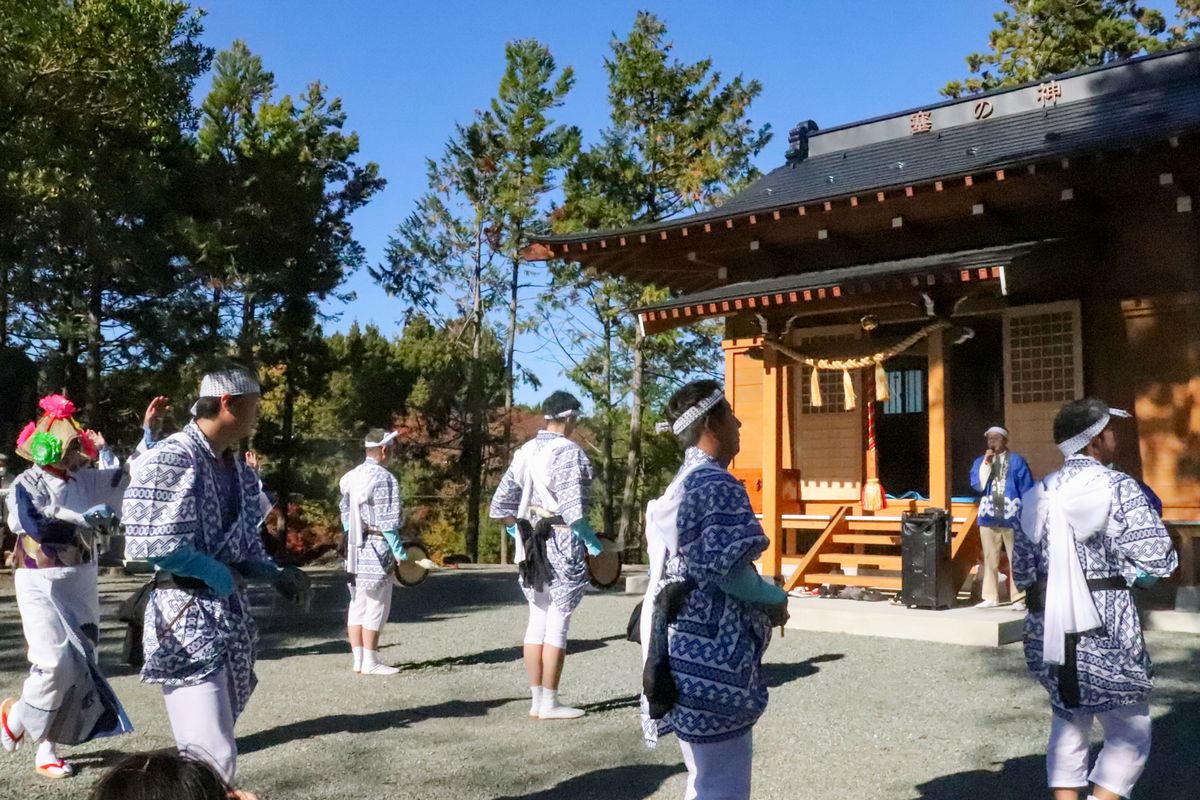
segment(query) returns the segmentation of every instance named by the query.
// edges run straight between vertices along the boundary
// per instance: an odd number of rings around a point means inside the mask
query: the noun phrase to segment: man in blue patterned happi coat
[[[992,608],[999,604],[998,581],[1001,545],[1006,549],[1011,563],[1014,545],[1014,530],[1020,518],[1021,497],[1034,486],[1033,476],[1024,458],[1008,448],[1008,431],[1000,426],[992,426],[985,433],[987,449],[972,465],[970,479],[973,489],[981,495],[978,516],[984,560],[982,571],[982,599],[977,608]],[[1010,597],[1014,610],[1024,610],[1024,594],[1010,584]]]
[[[269,507],[257,475],[233,450],[256,427],[261,393],[256,377],[243,367],[230,367],[204,375],[190,425],[157,444],[135,462],[123,506],[129,557],[148,559],[156,568],[156,585],[146,606],[142,681],[162,685],[169,718],[179,751],[210,762],[227,782],[235,780],[237,751],[233,727],[256,685],[254,669],[257,628],[251,617],[244,579],[267,579],[287,598],[300,603],[307,594],[307,579],[299,569],[277,566],[264,549],[258,528]]]
[[[673,432],[685,449],[683,465],[662,496],[648,504],[645,518],[651,578],[642,607],[641,629],[644,669],[642,724],[647,745],[654,746],[660,734],[676,733],[688,771],[687,800],[749,800],[751,783],[752,729],[766,707],[768,694],[761,663],[773,627],[787,621],[787,596],[781,588],[760,576],[752,563],[769,544],[743,486],[727,469],[740,447],[740,425],[718,381],[702,380],[687,384],[672,396],[668,406]],[[680,606],[672,617],[672,596]]]
[[[558,703],[558,687],[564,662],[570,621],[589,581],[586,555],[598,555],[603,548],[588,519],[592,474],[590,461],[581,447],[569,439],[580,413],[581,403],[567,392],[555,391],[542,405],[545,429],[517,450],[490,504],[489,517],[504,520],[508,534],[515,539],[516,560],[521,568],[519,583],[529,606],[529,619],[524,639],[524,660],[531,691],[530,717],[542,720],[574,719],[583,716],[585,711]]]
[[[1028,613],[1025,626],[1025,653],[1029,671],[1047,689],[1053,713],[1047,752],[1048,783],[1057,800],[1074,799],[1091,782],[1095,800],[1116,800],[1129,796],[1145,765],[1150,750],[1151,724],[1147,701],[1153,685],[1151,665],[1131,589],[1170,575],[1179,564],[1167,531],[1136,479],[1108,467],[1116,453],[1117,441],[1110,422],[1129,414],[1090,398],[1065,404],[1054,421],[1054,440],[1066,459],[1062,468],[1040,481],[1026,497],[1015,544],[1014,579],[1028,594]],[[1105,744],[1088,774],[1089,734],[1095,720],[1102,724]]]

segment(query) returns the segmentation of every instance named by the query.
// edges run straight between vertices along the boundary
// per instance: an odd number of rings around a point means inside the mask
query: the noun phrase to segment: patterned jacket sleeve
[[[1122,569],[1122,574],[1131,584],[1138,570],[1157,577],[1166,577],[1172,574],[1178,566],[1178,559],[1167,530],[1161,519],[1151,506],[1145,494],[1135,479],[1127,475],[1121,475],[1114,486],[1115,503],[1111,512],[1112,526],[1116,528],[1116,545],[1128,563]]]
[[[679,546],[690,575],[698,580],[719,581],[732,575],[755,559],[770,543],[755,516],[745,489],[731,474],[723,470],[699,469],[685,479],[684,496],[678,512]]]
[[[553,472],[555,482],[554,492],[559,505],[559,514],[568,525],[587,517],[590,507],[590,495],[592,480],[592,469],[590,461],[583,449],[577,446],[562,447],[555,456]]]
[[[1026,460],[1019,455],[1014,453],[1011,458],[1009,478],[1015,491],[1015,497],[1021,498],[1035,486],[1035,480]]]
[[[1041,522],[1037,507],[1042,495],[1039,485],[1035,483],[1021,498],[1023,512],[1014,528],[1014,550],[1011,564],[1014,583],[1023,590],[1034,584],[1038,580],[1039,571],[1045,572],[1041,565],[1042,551],[1037,538],[1042,532],[1030,529]]]
[[[373,485],[371,502],[374,510],[376,523],[381,531],[399,530],[404,520],[403,506],[398,482],[392,474],[381,468],[382,473]]]
[[[186,545],[192,545],[201,528],[194,491],[196,473],[189,454],[181,448],[165,444],[146,453],[134,463],[130,483],[124,494],[121,517],[125,527],[127,553],[129,557],[138,559],[162,557]]]
[[[521,496],[523,489],[515,476],[514,468],[511,464],[504,474],[489,506],[489,518],[494,519],[499,519],[509,516],[516,516],[520,507]]]
[[[977,493],[983,493],[985,489],[986,479],[982,478],[980,470],[983,464],[983,456],[978,456],[974,462],[970,470],[969,480],[973,490]]]
[[[339,485],[339,510],[342,526],[344,531],[349,531],[350,499],[349,493],[345,485],[346,480],[344,477]]]

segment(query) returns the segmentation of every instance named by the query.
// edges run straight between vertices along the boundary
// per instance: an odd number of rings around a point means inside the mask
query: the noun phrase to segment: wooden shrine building
[[[1136,413],[1124,429],[1120,467],[1148,483],[1165,502],[1164,515],[1181,538],[1185,585],[1196,582],[1189,535],[1200,518],[1200,207],[1200,50],[1186,48],[824,130],[807,121],[791,131],[786,162],[715,210],[635,228],[542,238],[529,247],[529,259],[570,259],[598,271],[670,287],[671,300],[637,312],[647,335],[715,317],[725,318],[725,383],[728,400],[743,423],[741,452],[730,467],[744,481],[772,544],[760,563],[765,574],[786,577],[785,586],[829,584],[899,588],[899,513],[935,505],[953,510],[955,570],[964,579],[980,553],[968,472],[991,424],[1003,424],[1039,478],[1062,463],[1051,437],[1052,418],[1064,401],[1092,394]],[[889,498],[883,509],[863,509],[864,484],[875,470]],[[877,447],[867,456],[868,429]]]

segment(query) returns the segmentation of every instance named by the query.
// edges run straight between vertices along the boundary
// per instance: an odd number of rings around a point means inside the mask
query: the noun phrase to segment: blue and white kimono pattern
[[[385,531],[398,530],[405,520],[398,481],[392,473],[373,459],[367,458],[365,462],[357,466],[343,477],[340,483],[340,511],[344,529],[350,531],[351,497],[353,486],[367,486],[367,491],[362,492],[366,499],[359,504],[358,511],[364,532],[380,534]],[[364,536],[353,563],[347,558],[347,570],[355,576],[354,586],[372,591],[391,579],[394,556],[388,543],[381,535]]]
[[[981,480],[981,471],[984,460],[984,456],[977,457],[971,468],[970,481],[974,491],[981,494],[978,513],[978,521],[981,526],[1007,528],[1016,528],[1021,515],[1022,497],[1036,484],[1032,473],[1023,457],[1016,453],[1007,450],[1007,466],[1003,491],[1003,509],[995,508],[993,485],[996,470],[992,469],[986,480]]]
[[[1152,688],[1152,667],[1131,591],[1124,590],[1102,590],[1091,593],[1104,628],[1080,636],[1077,645],[1077,664],[1081,706],[1075,709],[1066,708],[1059,693],[1055,668],[1043,663],[1044,615],[1030,611],[1025,621],[1024,646],[1028,671],[1048,690],[1054,714],[1070,720],[1074,713],[1094,714],[1145,702]],[[1103,468],[1095,459],[1078,455],[1067,458],[1062,468],[1041,480],[1045,489],[1055,489],[1086,470],[1105,469],[1113,497],[1106,531],[1074,544],[1086,579],[1121,576],[1131,587],[1139,570],[1158,577],[1167,577],[1178,567],[1178,558],[1162,520],[1152,508],[1137,481],[1124,473]],[[1023,529],[1037,525],[1034,509],[1027,509],[1022,525],[1015,533],[1013,567],[1015,582],[1022,590],[1047,577],[1049,569],[1049,537],[1046,530],[1027,532]]]
[[[726,594],[717,583],[737,573],[759,556],[769,543],[752,508],[744,486],[707,454],[697,448],[688,448],[682,470],[693,469],[683,482],[684,494],[677,513],[679,553],[668,561],[661,585],[689,577],[697,583],[667,634],[670,667],[679,693],[677,704],[658,722],[643,717],[643,733],[651,746],[659,736],[673,731],[680,740],[695,744],[708,744],[736,738],[751,728],[766,709],[768,693],[760,662],[772,636],[768,616],[752,604]]]
[[[246,562],[271,562],[258,531],[265,514],[259,477],[239,459],[235,459],[237,498],[222,498],[217,472],[217,456],[194,421],[134,461],[131,483],[126,491],[122,517],[126,527],[127,552],[131,558],[159,558],[187,545],[228,565]],[[245,589],[241,587],[224,599],[208,588],[196,592],[156,587],[147,603],[143,643],[145,660],[141,675],[144,682],[173,686],[196,685],[224,668],[228,677],[235,719],[243,710],[255,686],[254,663],[258,634]],[[229,501],[236,503],[236,518],[228,530],[222,526],[222,504]]]
[[[553,602],[560,611],[568,613],[578,606],[589,582],[586,545],[570,530],[570,525],[586,517],[589,509],[592,478],[591,462],[582,448],[559,433],[543,430],[521,447],[503,476],[490,504],[489,516],[493,519],[520,515],[526,482],[516,465],[533,463],[535,459],[551,457],[547,470],[551,484],[543,489],[536,480],[531,483],[528,505],[544,509],[561,517],[566,525],[554,526],[552,537],[546,542],[546,551],[553,575],[549,590]],[[532,588],[521,585],[522,593],[532,603],[535,594]],[[536,522],[536,516],[531,515],[530,522]]]

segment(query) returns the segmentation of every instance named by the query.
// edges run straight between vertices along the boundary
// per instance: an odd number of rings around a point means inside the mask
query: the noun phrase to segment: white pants
[[[710,744],[693,744],[679,740],[685,764],[688,770],[688,778],[685,800],[750,800],[752,754],[752,729],[737,738]]]
[[[1014,533],[1012,528],[984,526],[980,526],[980,535],[984,560],[982,571],[983,581],[981,596],[984,600],[999,601],[998,582],[1002,544],[1009,557],[1010,573],[1014,543]],[[1024,600],[1024,594],[1010,580],[1009,585],[1009,601],[1014,602]]]
[[[359,626],[378,633],[389,618],[393,587],[389,579],[376,587],[367,589],[357,586],[350,586],[351,598],[347,619],[347,626]]]
[[[1123,797],[1128,797],[1144,769],[1151,745],[1151,722],[1148,705],[1144,703],[1093,715],[1076,713],[1073,720],[1067,721],[1055,715],[1052,721],[1047,753],[1048,784],[1050,788],[1074,788],[1087,786],[1089,781]],[[1089,777],[1088,768],[1089,735],[1095,719],[1099,721],[1104,731],[1104,743]]]
[[[548,591],[536,592],[534,598],[529,604],[529,619],[524,640],[524,644],[549,645],[562,649],[566,647],[571,616],[571,612],[563,612],[555,606]]]
[[[181,754],[204,761],[211,765],[227,783],[233,783],[236,776],[237,747],[235,738],[233,705],[226,671],[222,669],[203,682],[195,685],[163,688],[167,712],[177,746]]]
[[[41,569],[14,569],[14,587],[31,669],[23,685],[18,713],[23,725],[34,740],[41,740],[78,678],[74,656],[63,617],[76,621],[80,628],[80,635],[95,636],[99,615],[96,566],[92,565]],[[85,632],[85,626],[93,627]]]

